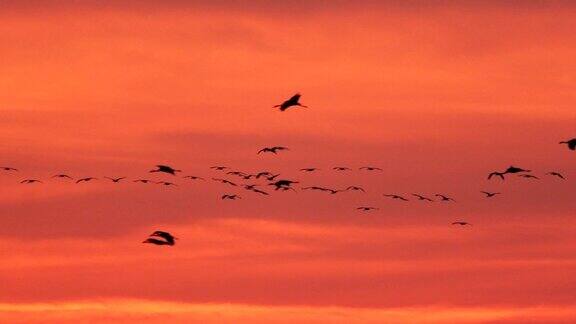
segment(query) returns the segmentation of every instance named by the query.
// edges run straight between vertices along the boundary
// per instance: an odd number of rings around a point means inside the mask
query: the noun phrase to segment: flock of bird
[[[253,174],[232,170],[226,166],[213,166],[209,168],[216,171],[223,171],[228,176],[235,176],[241,180],[261,180],[266,181],[266,187],[276,191],[289,191],[306,190],[324,192],[332,195],[352,191],[365,192],[364,188],[357,186],[350,186],[340,189],[329,188],[318,186],[295,187],[301,182],[292,180],[280,178],[280,174],[264,171]],[[495,178],[505,180],[507,175],[515,175],[519,177],[536,180],[541,179],[530,171],[513,165],[502,171],[495,171],[488,174],[487,180]],[[242,188],[251,192],[266,196],[271,194],[264,188],[259,188],[264,184],[245,184],[223,178],[212,177],[211,180],[233,187]],[[143,243],[174,246],[176,238],[168,232],[161,231],[154,231]],[[444,194],[435,194],[433,198],[415,193],[409,195],[418,201],[429,202],[437,201],[444,202],[456,202],[456,200]],[[301,95],[296,94],[281,104],[273,106],[281,111],[294,107],[306,107],[299,102]],[[160,173],[175,176],[183,171],[167,165],[157,165],[148,173]],[[73,181],[77,184],[99,180],[95,177],[86,177],[75,179],[71,176],[66,174],[55,174],[50,178],[65,179]],[[148,179],[135,179],[131,182],[146,184],[153,183],[165,186],[178,186],[172,181],[155,181]],[[275,154],[290,149],[282,146],[275,146],[261,148],[256,154],[268,153]],[[410,200],[407,196],[398,194],[383,194],[383,196],[394,200],[406,202]],[[232,194],[226,193],[221,196],[221,200],[237,200],[243,198],[238,194]],[[576,138],[559,142],[561,144],[566,144],[570,150],[576,150]],[[374,166],[364,166],[359,168],[360,171],[376,172],[384,170]],[[119,183],[128,180],[127,177],[103,177],[113,183]],[[545,174],[565,181],[565,177],[556,171],[550,171]],[[359,206],[355,210],[367,212],[379,209],[372,206]],[[502,193],[499,192],[479,191],[487,198],[492,198]],[[26,184],[44,183],[38,179],[24,179],[19,183]],[[351,171],[351,168],[344,166],[336,166],[331,169],[337,172]],[[319,171],[321,169],[314,167],[300,168],[299,171],[307,173]],[[203,177],[192,175],[185,175],[185,179],[207,181]],[[0,167],[0,171],[17,172],[17,168],[5,166]],[[473,225],[466,221],[454,221],[451,225],[466,226]]]

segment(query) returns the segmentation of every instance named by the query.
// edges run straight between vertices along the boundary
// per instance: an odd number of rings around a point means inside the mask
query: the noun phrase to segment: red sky
[[[0,173],[0,322],[19,323],[150,323],[168,319],[178,323],[472,323],[568,323],[576,321],[576,229],[575,154],[557,143],[576,136],[575,59],[576,6],[567,1],[486,2],[408,1],[284,1],[124,1],[120,3],[49,1],[3,1],[0,5],[0,165],[15,166],[21,171]],[[147,173],[156,163],[173,165],[184,173],[208,178],[225,176],[208,168],[220,164],[245,172],[274,171],[305,186],[316,185],[339,188],[359,184],[367,193],[286,192],[264,197],[209,181],[201,182]],[[444,193],[454,197],[457,203],[396,202],[382,197],[382,193]],[[533,170],[541,181],[509,177],[505,182],[485,180],[487,173],[515,164]],[[152,230],[168,230],[180,238],[174,247],[147,246],[140,243]],[[175,181],[179,187],[108,182],[104,175]],[[270,107],[301,91],[303,103],[311,107],[280,112]],[[49,178],[55,173],[100,177],[98,181],[79,185]],[[336,172],[329,169],[341,165],[355,168],[370,164],[383,168],[383,172]],[[278,145],[291,148],[275,156],[255,154],[261,147]],[[220,201],[223,193],[240,193],[242,201]],[[502,191],[502,196],[485,200],[479,190]],[[567,176],[566,182],[544,175],[553,169]],[[365,204],[381,208],[365,214],[354,209]],[[473,227],[453,228],[451,221],[468,220]],[[43,179],[43,184],[19,185],[26,178]],[[303,174],[299,168],[320,167],[317,173]]]

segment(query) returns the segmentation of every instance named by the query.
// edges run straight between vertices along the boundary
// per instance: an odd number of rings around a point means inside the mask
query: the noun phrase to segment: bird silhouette
[[[73,179],[73,178],[65,174],[58,174],[53,176],[51,177],[53,178],[62,178]]]
[[[144,179],[138,179],[133,181],[134,182],[138,182],[147,184],[148,183],[152,182],[152,180]]]
[[[151,173],[158,172],[166,173],[168,174],[175,175],[176,172],[181,172],[181,170],[177,170],[169,166],[163,165],[156,165],[157,169],[153,170],[150,170]]]
[[[237,184],[225,179],[216,178],[212,178],[212,180],[220,182],[224,184],[232,185],[233,186],[237,186]]]
[[[18,171],[18,169],[11,167],[0,167],[1,170],[8,171]]]
[[[340,171],[347,171],[351,170],[350,168],[346,167],[333,167],[333,170]]]
[[[513,166],[509,166],[504,172],[505,174],[509,173],[512,174],[524,172],[531,172],[531,170],[528,170]]]
[[[469,223],[464,221],[455,221],[457,222],[453,222],[452,225],[457,225],[464,226],[468,225],[471,226],[473,225]]]
[[[163,238],[165,241],[169,243],[169,245],[174,245],[177,238],[176,238],[171,234],[167,232],[163,231],[155,231],[149,236],[153,237],[155,237],[154,236]]]
[[[492,192],[482,191],[480,192],[486,195],[486,198],[494,197],[494,196],[502,193],[497,192]]]
[[[275,175],[272,174],[266,177],[265,178],[269,181],[273,181],[279,176],[281,175],[279,174],[277,174]]]
[[[520,177],[531,179],[534,179],[539,180],[539,177],[529,174],[521,174],[517,176]]]
[[[374,207],[367,207],[364,206],[360,207],[355,208],[358,210],[367,211],[374,210],[378,210],[378,208]]]
[[[412,196],[414,196],[418,198],[418,200],[425,201],[433,202],[433,200],[427,197],[417,194],[412,194]]]
[[[311,186],[309,187],[303,187],[302,190],[314,190],[326,192],[330,192],[331,194],[335,194],[339,192],[339,190],[332,189],[321,187],[315,186]]]
[[[300,170],[300,171],[309,172],[311,172],[319,170],[318,168],[303,168],[301,169]]]
[[[221,166],[213,166],[209,168],[212,169],[221,171],[226,169],[229,167]]]
[[[201,177],[189,175],[188,176],[184,176],[183,178],[187,178],[193,180],[204,180],[205,182],[205,179]]]
[[[557,172],[551,171],[553,172],[548,172],[547,175],[555,176],[563,180],[565,180],[565,177],[561,174],[558,172]]]
[[[242,177],[246,176],[247,174],[243,172],[239,171],[231,171],[226,173],[227,174],[234,175]]]
[[[227,200],[225,199],[232,200],[240,199],[242,198],[238,195],[234,194],[235,195],[226,194],[221,197],[222,200]]]
[[[500,177],[503,180],[505,180],[504,173],[498,172],[493,172],[488,175],[488,180],[489,180],[494,176]]]
[[[289,187],[293,184],[298,183],[300,182],[289,180],[278,180],[278,181],[271,183],[268,184],[276,187],[275,190],[279,190],[283,187]]]
[[[385,197],[389,197],[393,199],[396,199],[404,201],[408,201],[409,200],[401,196],[393,194],[384,194]]]
[[[175,244],[173,243],[167,242],[167,241],[154,238],[150,237],[143,241],[142,243],[148,243],[156,245],[165,245],[172,246]]]
[[[268,195],[270,194],[262,190],[255,188],[251,188],[253,189],[248,189],[246,190],[250,190],[250,191],[264,195]]]
[[[275,154],[277,154],[277,151],[288,150],[288,148],[286,147],[279,146],[276,146],[272,147],[266,147],[259,150],[257,154],[269,152]]]
[[[126,179],[126,177],[113,178],[109,177],[105,177],[105,178],[110,180],[115,183],[117,183],[124,179]]]
[[[24,184],[41,183],[43,183],[42,181],[35,179],[27,179],[23,180],[19,183]]]
[[[82,178],[77,180],[76,183],[84,182],[88,182],[93,180],[97,180],[97,178],[91,177],[85,177],[87,178]]]
[[[268,176],[272,176],[272,173],[271,173],[267,171],[262,171],[264,172],[260,172],[255,175],[256,180],[257,179],[260,179],[262,177],[266,178]]]
[[[365,192],[365,191],[362,187],[354,186],[349,186],[344,190],[347,191],[360,191]]]
[[[571,139],[566,141],[562,141],[558,143],[560,144],[567,144],[568,148],[571,150],[576,150],[576,138]]]
[[[448,202],[453,201],[451,202],[455,202],[455,200],[450,197],[440,194],[435,194],[435,196],[436,196],[442,199],[441,200],[441,201]]]
[[[164,181],[160,181],[155,183],[160,184],[166,186],[177,186],[177,184],[170,182]]]
[[[308,107],[303,105],[299,102],[301,95],[302,94],[297,93],[287,100],[285,101],[281,104],[273,106],[273,108],[275,108],[279,107],[280,111],[284,111],[291,107],[296,106],[307,108]]]
[[[382,171],[382,169],[377,167],[365,166],[364,167],[360,167],[359,170],[374,171]]]

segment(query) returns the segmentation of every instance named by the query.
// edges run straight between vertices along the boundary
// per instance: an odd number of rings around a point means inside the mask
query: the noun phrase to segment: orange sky
[[[0,2],[0,165],[18,167],[19,173],[0,172],[0,323],[150,323],[168,319],[181,323],[527,323],[568,323],[576,321],[576,245],[575,154],[556,142],[576,137],[575,54],[576,6],[567,1],[544,2],[392,1],[283,1],[138,1],[115,2],[7,1]],[[224,176],[208,166],[219,164],[247,172],[269,170],[308,185],[335,187],[362,185],[368,193],[285,192],[264,197],[211,182],[206,183],[146,173],[159,162],[202,177]],[[179,188],[101,181],[79,185],[49,178],[62,171],[76,177],[122,176],[177,181]],[[543,180],[486,181],[486,174],[512,164],[531,169]],[[385,199],[381,193],[451,194],[458,203],[403,203]],[[145,246],[139,243],[155,229],[168,230],[180,238],[175,247]],[[299,91],[308,108],[280,112],[270,107]],[[332,166],[382,166],[384,172],[333,172]],[[255,154],[261,147],[283,145],[291,149],[276,156]],[[241,193],[243,200],[222,202],[222,193]],[[479,190],[501,191],[504,195],[487,201]],[[463,219],[475,224],[470,228],[453,228],[450,222]],[[554,169],[568,177],[567,182],[543,175]],[[360,205],[378,206],[378,211],[363,213],[353,210]],[[19,185],[24,178],[42,178],[45,184]],[[318,173],[302,174],[300,167],[321,167]]]

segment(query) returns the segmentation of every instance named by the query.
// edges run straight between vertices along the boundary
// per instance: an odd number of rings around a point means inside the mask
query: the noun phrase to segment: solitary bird
[[[272,153],[277,154],[277,151],[288,150],[288,148],[286,147],[279,146],[276,146],[272,147],[266,147],[259,150],[257,154],[269,152]]]
[[[18,169],[11,167],[0,167],[1,170],[8,171],[18,171]]]
[[[567,144],[568,148],[571,150],[576,150],[576,138],[571,139],[566,141],[562,141],[558,143],[560,144]]]
[[[350,186],[346,188],[345,191],[360,191],[365,192],[365,191],[362,187],[354,186]]]
[[[39,183],[43,183],[42,181],[34,179],[27,179],[23,180],[19,183],[26,184]]]
[[[117,183],[126,178],[127,177],[122,177],[116,178],[104,177],[110,180],[115,183]]]
[[[557,172],[553,172],[555,171],[551,172],[548,172],[547,175],[555,176],[560,178],[564,180],[565,180],[564,176],[561,174]]]
[[[283,104],[273,106],[273,108],[275,108],[279,107],[280,111],[284,111],[291,107],[296,106],[307,108],[308,107],[303,105],[299,102],[301,95],[302,94],[297,93],[287,100],[282,103]]]
[[[539,180],[540,179],[536,176],[529,174],[522,174],[517,176],[520,177],[526,178]]]
[[[464,226],[468,225],[471,226],[473,225],[469,223],[464,221],[455,221],[457,222],[453,222],[452,225],[457,225]]]
[[[148,243],[156,245],[165,245],[172,246],[175,244],[173,243],[167,242],[167,241],[154,238],[150,237],[143,241],[142,243]]]
[[[378,210],[378,208],[374,207],[366,207],[362,206],[362,207],[355,208],[358,210],[367,211],[374,210]]]
[[[155,183],[160,184],[166,186],[177,186],[177,184],[170,182],[164,181],[160,181]]]
[[[441,201],[449,202],[450,201],[455,202],[455,200],[447,196],[440,194],[438,194],[434,195],[441,198]]]
[[[181,170],[177,170],[169,166],[163,165],[156,165],[157,169],[148,171],[152,173],[157,172],[169,173],[167,174],[175,175],[176,172],[181,172]]]
[[[309,172],[311,172],[319,170],[318,168],[303,168],[301,169],[300,170],[300,171]]]
[[[346,171],[351,170],[350,168],[346,167],[333,167],[333,170],[340,171]]]
[[[85,177],[87,178],[82,178],[77,180],[76,183],[84,182],[88,182],[93,180],[97,180],[97,178],[91,177]]]
[[[163,238],[163,239],[171,245],[174,245],[177,238],[176,238],[171,234],[167,232],[163,231],[155,231],[149,236],[153,237],[154,236]]]
[[[401,196],[393,194],[384,194],[385,197],[389,197],[393,199],[396,199],[404,201],[408,201],[409,200]]]
[[[488,175],[488,180],[489,180],[494,176],[500,177],[503,180],[505,180],[504,173],[498,172],[493,172]]]
[[[427,197],[417,194],[412,194],[412,196],[414,196],[418,198],[418,200],[424,201],[428,201],[433,202],[433,200]]]
[[[366,166],[364,167],[360,167],[359,170],[374,171],[382,171],[382,169],[377,167]]]
[[[138,179],[133,181],[134,182],[138,182],[147,184],[148,183],[152,182],[152,180],[144,179]]]
[[[182,178],[187,178],[193,180],[205,180],[204,178],[196,176],[188,175],[189,176],[185,176]]]
[[[228,199],[231,200],[241,199],[242,198],[238,195],[234,194],[235,195],[226,194],[221,197],[222,200]]]
[[[237,186],[237,184],[225,179],[216,178],[212,178],[212,180],[220,182],[224,184],[228,184],[233,186]]]
[[[486,195],[486,198],[494,197],[494,196],[502,193],[497,192],[492,192],[482,191],[480,192]]]
[[[73,178],[65,174],[58,174],[51,177],[54,178],[66,178],[71,179]]]
[[[221,166],[214,166],[210,167],[210,169],[219,170],[219,171],[227,169],[229,167]]]

